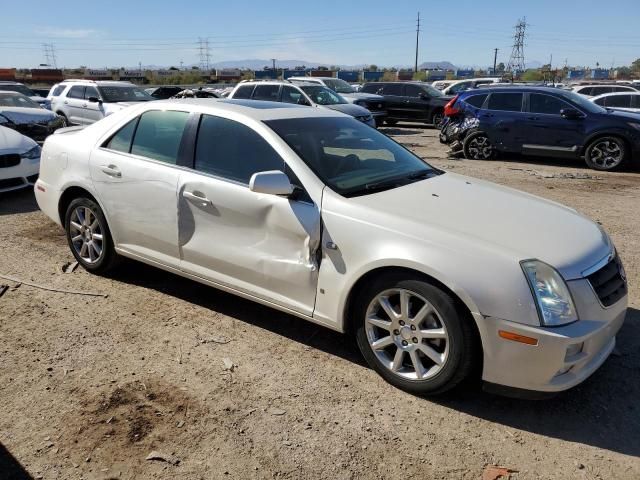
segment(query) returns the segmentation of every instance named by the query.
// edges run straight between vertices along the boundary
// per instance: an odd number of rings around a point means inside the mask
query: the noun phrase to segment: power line
[[[512,48],[512,52],[508,63],[507,70],[513,73],[518,72],[524,72],[525,68],[524,51],[524,43],[526,32],[527,23],[526,22],[526,17],[524,17],[515,25],[514,42]]]

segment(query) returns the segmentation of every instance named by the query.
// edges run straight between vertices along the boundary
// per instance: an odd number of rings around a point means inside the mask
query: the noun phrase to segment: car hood
[[[48,100],[44,97],[38,95],[34,95],[29,97],[30,99],[40,104],[45,104],[47,101]]]
[[[358,92],[354,92],[352,93],[345,93],[347,94],[341,93],[340,95],[346,99],[362,100],[376,102],[384,101],[384,97],[380,95]]]
[[[612,247],[610,240],[597,224],[572,209],[557,203],[519,191],[484,181],[450,173],[445,174],[382,192],[351,198],[349,202],[361,203],[368,222],[385,226],[399,232],[407,232],[428,242],[446,242],[448,247],[462,248],[480,255],[492,254],[509,255],[516,261],[535,258],[552,265],[568,280],[581,278],[583,272],[611,253]]]
[[[17,153],[24,153],[38,144],[36,142],[12,129],[0,126],[0,154]]]
[[[613,116],[622,120],[631,120],[636,122],[640,122],[640,116],[637,112],[620,110],[607,110],[607,115]]]
[[[0,106],[0,114],[8,119],[15,124],[36,123],[45,123],[54,119],[58,116],[51,111],[39,108],[9,107]]]
[[[356,117],[361,116],[365,116],[370,115],[370,111],[366,109],[357,105],[351,104],[339,104],[335,105],[331,105],[321,106],[327,108]]]

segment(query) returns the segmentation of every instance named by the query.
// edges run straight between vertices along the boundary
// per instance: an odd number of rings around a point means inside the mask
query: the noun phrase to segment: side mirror
[[[430,98],[429,95],[424,92],[420,92],[419,97],[424,100],[428,100]]]
[[[91,103],[102,103],[102,102],[98,97],[92,96],[88,98],[88,101]]]
[[[583,114],[577,110],[572,108],[566,108],[560,110],[560,114],[563,118],[571,120],[574,120],[583,118]]]
[[[251,178],[249,183],[249,187],[251,191],[264,194],[288,196],[293,193],[294,189],[287,175],[281,171],[277,170],[270,171],[267,171],[254,173]]]

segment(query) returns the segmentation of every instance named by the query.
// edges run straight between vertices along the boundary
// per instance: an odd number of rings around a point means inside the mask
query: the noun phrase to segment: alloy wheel
[[[441,371],[447,360],[449,352],[449,336],[441,315],[433,305],[420,295],[407,289],[396,288],[381,292],[372,300],[367,309],[365,321],[365,328],[369,346],[381,364],[395,374],[408,380],[423,380],[431,378]]]
[[[597,142],[591,149],[591,161],[603,169],[612,169],[619,165],[624,159],[624,152],[617,142],[608,139],[604,139]]]
[[[77,206],[71,215],[69,226],[71,242],[76,253],[82,260],[88,264],[93,264],[99,261],[103,254],[104,246],[103,228],[95,212],[90,208],[86,206]]]
[[[432,118],[433,126],[436,128],[440,129],[442,125],[443,121],[444,118],[442,113],[435,113]]]
[[[493,148],[490,143],[488,138],[482,134],[471,139],[469,142],[467,149],[471,158],[481,160],[486,160],[490,158],[493,152]]]

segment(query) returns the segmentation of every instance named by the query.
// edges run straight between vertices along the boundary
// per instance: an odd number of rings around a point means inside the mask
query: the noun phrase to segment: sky
[[[400,0],[244,1],[191,0],[184,2],[153,0],[66,1],[32,0],[27,5],[14,1],[0,6],[0,67],[33,68],[46,61],[43,44],[53,45],[58,67],[88,66],[93,68],[145,66],[180,66],[200,63],[198,39],[208,39],[211,62],[246,59],[293,59],[337,65],[375,64],[380,66],[413,65],[415,55],[416,17],[419,10],[421,18],[419,61],[449,61],[460,67],[493,65],[494,48],[498,48],[498,62],[508,63],[515,26],[519,18],[526,17],[525,62],[548,63],[552,54],[554,67],[571,66],[612,66],[627,65],[640,56],[640,0],[618,0],[612,9],[603,1],[495,0],[471,1]]]

